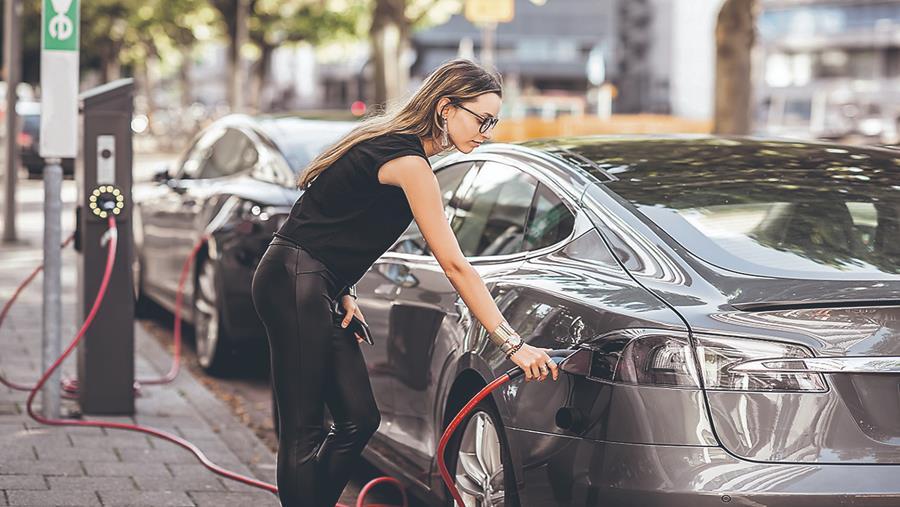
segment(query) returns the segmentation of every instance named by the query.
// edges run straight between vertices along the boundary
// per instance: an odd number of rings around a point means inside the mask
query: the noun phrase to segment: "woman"
[[[526,380],[558,378],[557,368],[544,350],[525,344],[504,319],[477,272],[467,262],[446,219],[439,188],[427,157],[454,147],[466,154],[491,137],[501,103],[500,78],[467,60],[459,59],[445,63],[428,77],[417,92],[399,110],[368,120],[310,163],[298,182],[306,191],[295,204],[287,221],[278,230],[254,274],[252,293],[255,306],[267,331],[270,346],[273,382],[279,417],[280,442],[277,460],[277,480],[282,506],[334,507],[364,446],[379,426],[380,419],[359,344],[346,328],[354,316],[366,322],[355,302],[354,284],[415,220],[437,261],[469,309],[511,360],[525,371]],[[335,423],[323,438],[323,409],[327,403]]]

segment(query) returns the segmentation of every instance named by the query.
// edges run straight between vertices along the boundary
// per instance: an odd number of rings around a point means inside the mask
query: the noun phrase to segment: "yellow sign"
[[[466,0],[465,7],[465,15],[466,19],[473,23],[503,23],[512,21],[514,14],[514,0]]]

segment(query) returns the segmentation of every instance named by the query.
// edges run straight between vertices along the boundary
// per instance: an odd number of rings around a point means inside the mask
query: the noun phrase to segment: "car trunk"
[[[814,304],[792,305],[779,302],[782,308],[772,309],[761,303],[737,303],[736,307],[746,309],[709,316],[720,322],[744,328],[758,337],[800,344],[812,351],[813,361],[766,362],[767,367],[798,371],[819,371],[828,386],[823,392],[794,392],[738,391],[706,388],[705,393],[715,431],[722,445],[735,455],[754,461],[808,463],[865,463],[900,464],[900,376],[896,359],[900,354],[900,305],[879,306],[877,300],[822,307]],[[877,373],[881,368],[894,371]]]

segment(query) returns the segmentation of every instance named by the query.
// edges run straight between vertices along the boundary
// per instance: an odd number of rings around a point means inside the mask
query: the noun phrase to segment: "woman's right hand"
[[[558,365],[550,358],[545,349],[534,347],[524,343],[521,348],[509,358],[524,371],[526,382],[535,379],[542,381],[551,373],[553,380],[558,380]]]

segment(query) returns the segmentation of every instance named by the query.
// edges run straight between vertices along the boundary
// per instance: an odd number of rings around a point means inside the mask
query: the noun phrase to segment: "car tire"
[[[235,373],[236,365],[234,350],[223,321],[221,307],[221,288],[219,272],[215,263],[209,259],[202,259],[198,268],[195,289],[195,297],[194,320],[196,355],[201,368],[208,374],[216,376],[230,376]]]
[[[445,452],[445,462],[467,507],[483,506],[500,507],[515,507],[519,506],[515,477],[509,452],[508,443],[504,427],[496,409],[490,400],[482,400],[463,421],[458,427]],[[447,496],[446,507],[455,507],[454,501],[445,487]],[[484,501],[487,495],[493,499],[493,503]],[[494,478],[486,481],[489,476]]]

